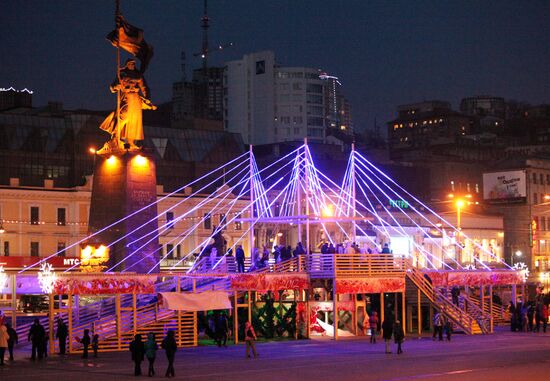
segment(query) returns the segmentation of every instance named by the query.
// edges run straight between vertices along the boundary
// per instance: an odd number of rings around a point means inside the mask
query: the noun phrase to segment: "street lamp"
[[[522,256],[522,251],[518,250],[514,253],[515,255],[518,259],[516,260],[519,260]],[[511,262],[512,262],[511,264],[513,267],[514,263],[514,256],[511,257]]]

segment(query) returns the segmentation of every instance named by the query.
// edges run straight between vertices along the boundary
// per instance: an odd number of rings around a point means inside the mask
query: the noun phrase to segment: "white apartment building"
[[[302,67],[283,67],[276,64],[274,51],[263,51],[245,55],[241,60],[227,62],[224,78],[224,125],[226,131],[240,133],[245,144],[261,145],[289,141],[301,141],[306,137],[313,142],[325,142],[327,129],[330,125],[330,106],[336,102],[330,97],[334,95],[333,83],[319,77],[322,73],[319,69]]]

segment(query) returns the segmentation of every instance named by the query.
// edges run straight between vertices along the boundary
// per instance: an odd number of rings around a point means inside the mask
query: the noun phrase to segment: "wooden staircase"
[[[452,301],[438,289],[433,287],[431,283],[425,278],[423,273],[412,265],[408,264],[406,274],[407,276],[427,299],[432,306],[438,310],[458,328],[467,334],[481,334],[488,333],[485,326],[468,313],[452,303]]]

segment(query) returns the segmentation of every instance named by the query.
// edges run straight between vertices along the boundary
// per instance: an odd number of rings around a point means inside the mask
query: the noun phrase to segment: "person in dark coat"
[[[57,327],[56,338],[58,338],[59,344],[59,350],[60,350],[59,354],[64,355],[66,352],[66,342],[68,335],[68,328],[67,326],[61,318],[59,318],[57,322]]]
[[[18,336],[16,330],[12,327],[10,323],[6,323],[7,332],[9,336],[8,340],[8,344],[9,360],[13,362],[14,358],[13,353],[14,345],[18,343]]]
[[[81,344],[83,345],[83,353],[82,357],[83,359],[87,359],[88,357],[89,345],[90,347],[91,339],[89,333],[89,329],[85,329],[84,332],[83,336],[81,340]]]
[[[34,318],[34,322],[29,331],[28,337],[28,341],[32,341],[32,350],[31,359],[35,360],[38,354],[38,359],[42,359],[43,353],[42,349],[44,340],[46,335],[44,327],[40,323],[38,318]]]
[[[227,342],[229,327],[229,323],[227,317],[223,312],[218,318],[216,321],[216,332],[218,348],[222,346],[227,347]]]
[[[385,353],[389,354],[390,353],[391,353],[390,347],[390,343],[392,338],[393,332],[393,318],[390,316],[386,316],[382,324],[383,336],[386,345],[385,348],[386,348]]]
[[[145,348],[144,343],[140,334],[136,334],[133,341],[130,344],[129,348],[131,352],[131,356],[132,360],[135,364],[134,376],[142,375],[141,368],[141,364],[144,359],[145,353]]]
[[[396,320],[394,325],[393,328],[393,333],[395,342],[397,345],[397,354],[401,354],[403,352],[401,346],[404,340],[404,331],[400,321]]]
[[[163,340],[161,346],[165,351],[168,362],[168,367],[166,373],[166,377],[174,377],[175,375],[174,368],[174,364],[175,354],[177,350],[177,344],[175,338],[174,331],[169,330],[166,336]]]
[[[242,273],[244,273],[245,269],[245,264],[244,266],[245,258],[245,254],[242,245],[238,245],[236,251],[235,260],[236,258],[237,266],[237,272]]]

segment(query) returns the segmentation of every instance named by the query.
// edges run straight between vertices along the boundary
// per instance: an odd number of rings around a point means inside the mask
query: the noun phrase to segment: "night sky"
[[[537,104],[550,102],[550,1],[409,1],[209,0],[210,44],[234,42],[233,48],[211,55],[211,64],[218,64],[242,57],[244,53],[272,49],[281,65],[317,67],[339,77],[352,104],[356,129],[372,128],[376,116],[379,126],[394,117],[396,105],[424,100],[438,99],[451,101],[456,109],[462,97],[484,94]],[[114,0],[81,0],[59,1],[0,0],[0,87],[28,88],[34,91],[34,105],[39,106],[50,100],[63,102],[66,108],[112,109],[116,101],[107,88],[115,75],[115,50],[104,37],[114,26]],[[129,22],[145,30],[145,39],[155,47],[155,55],[146,74],[156,104],[170,100],[172,82],[181,79],[180,52],[186,50],[188,69],[199,66],[201,62],[191,54],[200,51],[202,32],[200,28],[203,0],[121,0],[123,14]]]

